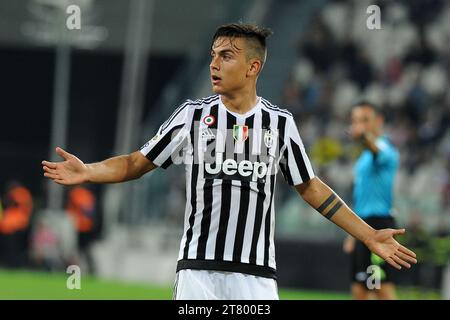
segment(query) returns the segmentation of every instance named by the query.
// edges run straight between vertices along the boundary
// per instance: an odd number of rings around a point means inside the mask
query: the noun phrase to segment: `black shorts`
[[[357,240],[355,246],[354,250],[351,255],[351,278],[353,282],[360,283],[367,287],[368,282],[374,283],[373,282],[375,274],[379,277],[380,282],[388,282],[395,283],[395,274],[397,270],[382,259],[370,251],[362,242]],[[375,229],[396,228],[395,219],[392,217],[371,217],[363,220]],[[372,278],[367,281],[370,276]]]

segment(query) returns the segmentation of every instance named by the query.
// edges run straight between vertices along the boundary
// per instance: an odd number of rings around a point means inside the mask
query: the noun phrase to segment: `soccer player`
[[[407,267],[416,262],[414,253],[397,242],[393,237],[405,231],[391,229],[375,230],[358,217],[325,183],[315,176],[292,115],[287,111],[279,108],[256,94],[256,84],[266,59],[266,39],[272,31],[255,25],[230,24],[218,27],[212,39],[210,71],[213,96],[193,101],[187,100],[162,124],[155,136],[136,152],[111,158],[97,163],[85,164],[75,156],[59,148],[55,151],[64,159],[63,163],[43,161],[44,175],[59,184],[68,185],[83,183],[112,183],[135,179],[158,167],[165,169],[174,164],[184,164],[186,173],[186,201],[184,231],[180,246],[174,294],[174,299],[278,299],[274,238],[275,221],[274,190],[278,169],[280,169],[287,183],[295,188],[301,197],[327,218],[364,243],[375,253],[397,268]]]
[[[355,212],[368,224],[376,229],[395,228],[395,222],[392,215],[393,191],[394,178],[399,164],[399,154],[386,135],[383,134],[383,116],[374,105],[368,102],[357,103],[352,109],[351,118],[351,137],[361,143],[364,149],[354,165],[354,188],[353,195]],[[380,258],[378,254],[370,252],[364,244],[360,241],[348,236],[344,243],[344,251],[351,254],[352,263],[351,272],[352,285],[351,289],[353,298],[360,300],[368,299],[371,291],[380,299],[396,299],[395,288],[391,277],[396,270],[386,264],[384,260]],[[368,283],[372,282],[367,280],[370,275],[367,271],[370,266],[375,266],[371,271],[380,283],[378,288]]]

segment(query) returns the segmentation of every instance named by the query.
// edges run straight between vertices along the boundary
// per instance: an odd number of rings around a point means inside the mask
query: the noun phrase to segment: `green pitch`
[[[112,300],[116,299],[131,300],[170,300],[172,297],[172,288],[169,286],[155,286],[143,284],[138,284],[115,281],[108,281],[86,276],[82,276],[80,290],[75,289],[71,290],[67,289],[66,283],[69,275],[62,273],[45,273],[25,271],[12,271],[0,270],[0,300],[11,299],[23,299],[27,300],[31,299],[56,300],[76,299],[91,300]],[[349,300],[351,295],[343,293],[323,292],[316,291],[279,289],[279,293],[282,300]],[[424,295],[423,290],[416,291],[412,290],[402,290],[399,295],[401,299],[439,299],[439,295],[432,292]]]
[[[40,299],[49,300],[58,299],[62,300],[67,299],[131,299],[135,300],[154,299],[165,300],[172,299],[172,289],[169,285],[164,287],[141,284],[126,283],[117,281],[108,281],[90,277],[82,277],[80,290],[75,289],[71,290],[67,289],[66,282],[69,275],[62,273],[54,274],[23,271],[12,271],[0,270],[0,299]],[[349,299],[349,295],[343,294],[288,290],[280,289],[280,299]]]

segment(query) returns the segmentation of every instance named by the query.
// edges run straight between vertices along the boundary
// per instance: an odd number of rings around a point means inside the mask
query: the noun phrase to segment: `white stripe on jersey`
[[[220,218],[220,214],[216,214],[211,216],[211,223],[209,236],[207,242],[206,250],[206,254],[205,258],[210,260],[214,260],[215,256],[216,239],[217,237],[218,229]],[[220,153],[225,151],[225,135],[221,134],[221,132],[226,132],[227,125],[226,116],[227,116],[225,108],[219,108],[218,111],[217,127],[218,129],[216,135],[216,152]],[[212,207],[214,212],[220,212],[221,207],[222,203],[222,180],[218,179],[214,179],[213,199],[213,203]]]
[[[204,153],[203,144],[204,142],[201,137],[201,133],[207,126],[203,121],[210,113],[211,109],[211,105],[208,105],[203,108],[201,115],[199,126],[199,137],[200,143],[198,143],[197,150],[199,157],[200,164],[199,165],[199,178],[197,182],[197,200],[197,211],[195,214],[195,219],[193,229],[193,237],[191,242],[189,246],[189,250],[188,259],[195,259],[197,255],[197,252],[200,234],[201,234],[201,225],[203,214],[205,204],[203,200],[204,198],[204,188],[205,180],[203,177],[203,161]]]
[[[220,215],[216,214],[211,216],[211,222],[208,239],[207,238],[206,252],[205,259],[214,260],[215,252],[216,241],[220,216]],[[221,198],[222,186],[222,181],[214,178],[213,201],[212,208],[212,212],[220,212],[221,204],[222,196]]]
[[[191,204],[190,201],[186,201],[185,213],[184,222],[184,230],[183,235],[181,241],[180,248],[184,248],[186,244],[187,236],[186,232],[189,228],[189,223],[190,213],[193,209]],[[190,186],[191,185],[192,177],[192,166],[189,165],[185,167],[187,167],[186,174],[186,186]],[[191,188],[187,187],[186,190],[186,199],[191,199]],[[184,251],[180,249],[178,257],[178,260],[181,260],[183,257]]]
[[[241,181],[231,181],[232,186],[231,187],[231,199],[230,214],[228,222],[227,232],[226,236],[224,254],[224,261],[233,261],[233,252],[235,240],[238,219],[238,215],[240,203],[240,195],[241,195],[240,191]]]
[[[275,247],[274,246],[274,231],[275,223],[274,225],[275,212],[274,208],[275,206],[274,199],[274,195],[272,195],[271,211],[270,214],[271,215],[270,222],[271,227],[269,239],[270,239],[269,253],[269,258],[268,263],[270,267],[276,269],[276,266],[274,254]],[[274,128],[278,128],[278,122],[279,118],[273,111],[270,115],[270,126]],[[276,148],[278,148],[278,144],[279,142],[277,138],[270,149],[270,154],[276,154]],[[271,176],[274,180],[274,186],[276,182],[276,175]],[[286,133],[284,138],[286,140]],[[267,254],[267,252],[264,253]],[[269,193],[270,195],[270,190]]]
[[[245,229],[243,244],[243,248],[241,256],[241,261],[244,263],[249,263],[252,240],[255,221],[256,213],[257,192],[250,192],[250,198],[249,205],[247,213],[247,218],[246,222]],[[250,186],[253,190],[257,190],[257,185],[258,184],[254,182],[250,182]]]

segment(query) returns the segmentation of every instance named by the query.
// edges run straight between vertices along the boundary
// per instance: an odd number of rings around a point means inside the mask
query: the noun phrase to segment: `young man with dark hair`
[[[59,184],[68,185],[83,183],[114,183],[138,178],[157,167],[165,169],[175,163],[184,163],[186,170],[186,204],[184,230],[178,258],[176,286],[174,292],[174,299],[278,299],[274,240],[275,212],[273,200],[276,177],[279,168],[288,184],[295,187],[300,196],[327,218],[364,243],[374,252],[397,268],[407,267],[416,262],[414,253],[397,243],[393,236],[404,233],[404,230],[375,230],[355,215],[328,186],[315,176],[292,115],[287,111],[279,108],[256,94],[256,83],[266,58],[266,38],[271,34],[270,30],[253,25],[229,24],[218,28],[212,41],[210,70],[212,87],[216,95],[195,101],[187,100],[161,126],[155,136],[138,151],[91,164],[85,164],[73,155],[59,148],[55,151],[64,158],[63,162],[43,162],[44,175]]]
[[[351,137],[361,143],[364,148],[354,166],[354,182],[353,203],[355,211],[366,223],[376,229],[395,228],[395,221],[392,214],[393,202],[393,190],[394,180],[399,164],[399,154],[386,135],[383,134],[383,127],[384,119],[379,109],[368,101],[361,101],[352,108],[351,117]],[[372,292],[380,299],[396,299],[395,288],[392,277],[395,270],[375,253],[370,252],[364,244],[349,235],[344,243],[344,252],[351,253],[352,263],[351,273],[352,283],[351,291],[354,299],[362,300],[370,298],[368,293]],[[379,283],[378,287],[371,285],[369,279],[368,268],[372,268],[372,272]]]

